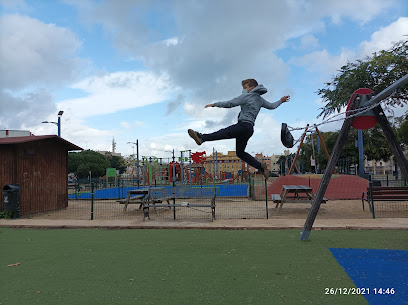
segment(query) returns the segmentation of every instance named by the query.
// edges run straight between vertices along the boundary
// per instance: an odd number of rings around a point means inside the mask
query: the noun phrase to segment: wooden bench
[[[408,201],[408,187],[394,187],[372,186],[367,187],[367,192],[363,192],[362,197],[362,204],[363,210],[365,210],[364,203],[365,201],[368,202],[370,212],[373,214],[373,218],[375,218],[374,201]]]
[[[159,198],[153,199],[149,202],[144,204],[143,207],[144,216],[143,220],[145,221],[146,217],[150,220],[149,208],[166,207],[173,208],[174,214],[174,219],[176,219],[175,209],[184,207],[189,208],[194,208],[207,207],[211,208],[211,221],[215,220],[216,195],[214,188],[190,188],[186,191],[182,192],[177,195],[176,194],[168,195],[165,199],[167,200],[167,204],[155,204],[159,200],[164,201],[164,198]],[[185,199],[189,196],[195,196],[190,198],[211,198],[211,204],[199,204],[201,203],[192,204],[188,202],[179,203],[175,203],[175,199],[180,199],[181,198]],[[172,204],[169,203],[169,199],[174,199]]]

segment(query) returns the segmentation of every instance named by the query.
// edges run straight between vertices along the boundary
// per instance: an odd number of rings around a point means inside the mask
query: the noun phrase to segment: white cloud
[[[317,48],[319,43],[313,34],[324,31],[328,19],[340,24],[345,18],[363,23],[377,16],[394,2],[385,0],[335,1],[316,0],[310,1],[255,1],[256,13],[246,9],[248,2],[243,0],[229,1],[130,1],[64,0],[78,7],[80,18],[91,29],[95,24],[101,27],[105,35],[122,55],[143,61],[147,72],[120,72],[93,76],[76,83],[72,87],[88,93],[85,97],[60,101],[50,112],[60,109],[65,111],[63,121],[63,136],[81,146],[109,151],[113,135],[118,141],[118,151],[131,153],[131,146],[125,143],[135,137],[134,128],[145,123],[119,120],[117,130],[99,130],[87,126],[86,117],[105,114],[167,101],[167,114],[173,113],[184,104],[185,120],[180,119],[168,125],[158,125],[166,134],[156,137],[140,132],[141,154],[157,155],[166,150],[180,149],[206,150],[209,155],[213,147],[222,152],[235,149],[235,140],[212,142],[199,146],[187,136],[186,129],[191,128],[204,132],[211,132],[236,122],[239,109],[204,109],[203,105],[218,100],[228,100],[240,94],[240,80],[255,77],[268,88],[269,92],[264,98],[274,101],[282,87],[287,87],[286,78],[290,71],[288,64],[276,55],[276,50],[282,50],[289,38],[300,39],[300,46],[307,48]],[[64,83],[73,79],[81,61],[75,56],[82,44],[71,31],[27,17],[13,15],[2,17],[2,31],[1,44],[10,47],[1,50],[0,69],[13,72],[8,78],[1,81],[1,87],[18,90],[42,84],[51,85]],[[281,152],[283,148],[280,142],[280,125],[273,115],[259,114],[255,133],[248,146],[250,151]],[[313,61],[323,66],[327,74],[353,55],[352,51],[344,50],[339,54],[330,54],[324,49],[299,62],[303,66]],[[40,124],[33,131],[39,133],[55,133],[56,127],[51,124]],[[361,45],[362,52],[376,46],[373,42],[387,39],[375,35],[366,45]],[[51,105],[53,99],[50,93],[44,105],[39,102],[38,107]],[[55,120],[55,114],[51,115],[40,120]],[[4,116],[0,116],[0,122],[12,122]],[[302,125],[304,118],[300,117],[297,122]],[[167,131],[163,126],[172,126]],[[11,45],[16,51],[13,55]]]
[[[82,90],[90,94],[84,97],[67,100],[62,101],[58,103],[58,107],[71,112],[77,116],[84,118],[86,117],[117,112],[117,111],[141,107],[152,104],[162,102],[176,94],[177,88],[174,88],[166,75],[157,75],[148,72],[134,71],[118,72],[91,77],[87,78],[71,86],[74,88]],[[81,109],[80,113],[77,109]]]
[[[84,23],[101,25],[107,35],[119,51],[144,62],[146,68],[157,73],[166,73],[173,84],[180,86],[186,94],[186,100],[191,104],[203,105],[214,101],[231,99],[240,93],[240,80],[254,77],[271,91],[264,97],[275,100],[280,87],[285,86],[286,78],[289,73],[289,65],[276,56],[275,52],[285,47],[286,40],[290,38],[301,38],[301,46],[307,48],[316,48],[319,43],[313,33],[324,31],[328,18],[337,24],[347,18],[363,23],[368,21],[382,13],[396,1],[383,0],[337,1],[316,0],[312,1],[256,1],[250,5],[256,9],[256,17],[251,18],[252,10],[242,9],[249,4],[245,0],[201,1],[147,1],[136,2],[130,1],[112,2],[65,0],[77,7]],[[323,51],[308,56],[300,65],[322,59],[321,65],[326,73],[330,73],[349,58],[350,52],[345,50],[338,58]],[[207,121],[206,126],[218,127],[233,120],[232,112],[219,112]],[[154,14],[160,15],[160,23],[154,24],[155,28],[167,28],[164,32],[153,31],[151,21],[142,17],[154,6]],[[186,106],[186,115],[190,115],[199,121],[207,119],[202,116],[209,113],[203,111],[200,106],[196,109]],[[169,103],[170,110],[179,105]]]
[[[363,24],[369,21],[373,18],[384,12],[388,8],[398,2],[394,0],[361,0],[357,1],[351,0],[334,1],[318,0],[310,1],[310,11],[320,11],[320,14],[326,15],[331,17],[332,22],[336,24],[342,23],[345,16]]]
[[[360,43],[358,56],[363,57],[379,51],[389,49],[394,43],[407,38],[408,32],[408,17],[401,17],[396,21],[387,26],[380,29],[372,34],[369,41],[364,41]]]
[[[38,20],[26,16],[14,15],[4,15],[0,17],[0,71],[7,71],[7,73],[1,73],[0,80],[0,89],[20,90],[30,86],[47,86],[58,85],[73,80],[81,64],[80,58],[76,57],[76,53],[82,44],[71,31],[65,28],[58,27],[53,24],[46,24]]]
[[[325,49],[319,51],[315,51],[298,58],[295,58],[290,61],[293,65],[303,66],[309,70],[309,71],[322,73],[320,78],[326,78],[331,75],[335,73],[338,69],[349,61],[355,58],[356,54],[352,51],[345,49],[343,49],[339,55],[332,55]]]
[[[120,125],[122,128],[130,130],[130,129],[139,127],[145,124],[145,123],[141,121],[137,121],[131,122],[122,121],[121,123],[120,121]]]
[[[381,50],[392,48],[393,43],[404,39],[408,33],[408,17],[401,17],[396,21],[387,26],[380,29],[372,34],[370,40],[361,42],[358,47],[358,51],[354,51],[349,49],[343,48],[338,55],[331,54],[325,49],[307,54],[301,57],[293,58],[290,62],[295,65],[302,66],[310,71],[322,73],[321,78],[323,79],[335,74],[342,66],[359,58],[361,59]]]
[[[20,96],[14,96],[1,90],[0,91],[0,129],[28,129],[32,126],[40,123],[48,118],[49,114],[53,113],[56,115],[52,118],[55,120],[57,115],[57,110],[52,96],[46,89],[39,89]]]
[[[304,36],[300,39],[300,45],[299,47],[303,49],[313,49],[318,47],[319,45],[318,39],[313,35],[309,34]]]

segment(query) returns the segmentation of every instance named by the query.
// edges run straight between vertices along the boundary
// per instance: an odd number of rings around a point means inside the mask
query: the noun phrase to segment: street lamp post
[[[63,111],[59,111],[58,114],[58,121],[56,122],[43,121],[42,123],[51,123],[57,125],[58,129],[58,137],[61,137],[61,117],[63,113]]]
[[[140,185],[139,184],[139,151],[138,140],[135,141],[137,142],[127,142],[127,144],[135,144],[137,149],[137,176],[138,176],[137,180],[138,184],[138,189]]]

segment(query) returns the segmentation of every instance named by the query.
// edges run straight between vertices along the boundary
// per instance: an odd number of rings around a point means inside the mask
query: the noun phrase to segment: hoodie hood
[[[257,93],[261,95],[265,94],[266,92],[267,94],[267,90],[262,84],[257,86],[249,93]]]

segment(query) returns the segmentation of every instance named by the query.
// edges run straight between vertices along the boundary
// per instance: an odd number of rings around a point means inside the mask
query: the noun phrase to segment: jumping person
[[[209,134],[202,134],[191,129],[188,130],[188,134],[193,138],[198,145],[202,145],[202,142],[236,138],[236,153],[239,158],[251,166],[257,169],[264,175],[266,180],[269,176],[269,171],[265,163],[261,163],[245,151],[248,141],[253,134],[255,121],[261,107],[272,110],[276,108],[285,102],[289,101],[290,96],[284,96],[276,102],[270,103],[260,96],[264,94],[268,91],[263,85],[258,85],[257,81],[253,79],[242,80],[243,90],[241,95],[229,101],[222,102],[218,102],[211,104],[207,104],[205,108],[211,107],[230,108],[240,106],[241,110],[238,116],[238,123]]]

